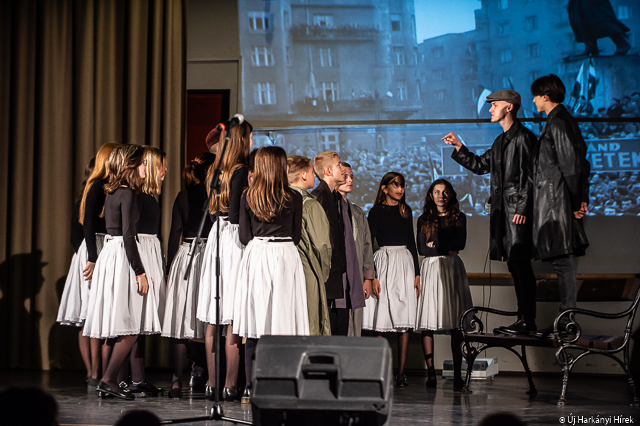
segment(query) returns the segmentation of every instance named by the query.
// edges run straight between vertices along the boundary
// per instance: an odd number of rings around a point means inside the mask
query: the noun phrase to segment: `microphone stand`
[[[227,421],[238,424],[252,425],[252,422],[228,417],[224,416],[224,412],[220,403],[219,393],[220,387],[220,343],[222,331],[220,308],[220,277],[221,273],[220,268],[220,225],[219,221],[220,213],[220,188],[221,184],[220,177],[222,173],[221,168],[217,167],[214,171],[210,187],[209,195],[203,207],[203,213],[195,239],[188,255],[188,264],[183,278],[187,280],[190,274],[195,250],[201,240],[201,236],[208,212],[211,197],[214,193],[217,201],[215,217],[216,235],[215,272],[216,298],[215,296],[216,310],[215,351],[215,374],[216,380],[214,391],[214,404],[209,415],[196,417],[161,421],[160,424],[174,424],[191,422],[212,420],[217,421]],[[222,148],[217,154],[223,159],[228,144],[230,131],[237,124],[232,121],[230,125],[223,143]]]

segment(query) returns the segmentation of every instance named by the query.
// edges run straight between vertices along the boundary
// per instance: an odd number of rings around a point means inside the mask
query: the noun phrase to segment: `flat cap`
[[[512,104],[517,105],[521,105],[521,97],[519,93],[515,91],[507,89],[503,89],[492,93],[486,97],[486,102],[490,103],[494,101],[505,101]]]

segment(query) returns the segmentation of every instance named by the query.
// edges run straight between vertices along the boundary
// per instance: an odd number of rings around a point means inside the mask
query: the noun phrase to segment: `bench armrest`
[[[482,333],[484,330],[484,325],[480,318],[476,314],[479,312],[484,312],[504,316],[517,316],[519,312],[513,311],[506,311],[480,306],[475,306],[468,309],[460,316],[460,328],[464,334],[473,333]]]

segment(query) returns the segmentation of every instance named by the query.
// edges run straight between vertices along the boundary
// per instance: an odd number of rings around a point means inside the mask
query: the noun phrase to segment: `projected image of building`
[[[422,116],[430,118],[476,118],[478,97],[484,88],[492,91],[507,88],[519,91],[522,96],[521,116],[532,118],[534,114],[529,86],[538,77],[552,73],[559,75],[570,91],[587,56],[581,55],[585,49],[584,43],[577,43],[569,18],[568,1],[546,0],[483,0],[481,9],[475,11],[476,29],[462,34],[449,34],[425,40],[419,44],[421,84],[423,89]],[[612,56],[616,47],[608,37],[599,40],[600,55],[592,60],[599,84],[590,101],[595,115],[596,108],[608,108],[613,101],[632,94],[629,88],[640,87],[640,77],[636,71],[640,66],[636,38],[640,31],[640,3],[630,0],[611,0],[612,7],[618,19],[629,28],[630,55]],[[479,118],[489,118],[488,107]],[[576,103],[568,92],[567,103]]]
[[[271,120],[384,120],[409,118],[421,108],[414,6],[413,0],[355,0],[345,1],[319,0],[312,2],[301,0],[240,0],[238,4],[240,19],[240,38],[242,57],[243,107],[245,114]]]

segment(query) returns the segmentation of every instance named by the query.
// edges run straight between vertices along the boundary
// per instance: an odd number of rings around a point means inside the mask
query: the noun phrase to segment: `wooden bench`
[[[633,401],[632,406],[640,405],[634,382],[629,367],[629,346],[634,319],[640,300],[640,275],[607,274],[609,275],[582,274],[577,276],[579,285],[578,301],[586,299],[580,295],[580,289],[592,289],[588,281],[599,280],[614,280],[618,282],[619,292],[615,297],[610,286],[606,289],[609,296],[606,300],[632,300],[631,305],[622,312],[611,314],[577,308],[565,310],[557,315],[554,321],[554,334],[549,338],[544,339],[528,336],[515,336],[485,332],[484,325],[479,316],[481,312],[502,316],[517,317],[517,313],[478,306],[469,309],[461,316],[460,321],[464,339],[462,351],[467,364],[466,387],[468,391],[474,361],[481,352],[489,348],[496,347],[504,348],[515,354],[521,361],[529,383],[529,389],[526,393],[532,395],[537,393],[526,357],[526,346],[555,348],[556,358],[563,371],[563,381],[561,395],[557,405],[565,405],[569,375],[576,362],[587,355],[594,354],[604,355],[618,362],[626,373]],[[585,316],[599,318],[604,321],[627,318],[626,325],[617,335],[589,335],[584,333],[576,317]],[[535,275],[538,281],[556,279],[555,274]],[[567,321],[566,333],[559,333],[558,324]],[[479,274],[469,274],[469,279],[487,279]],[[617,353],[622,353],[624,359],[618,358]]]

